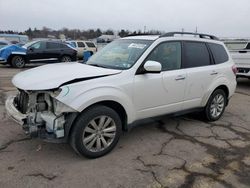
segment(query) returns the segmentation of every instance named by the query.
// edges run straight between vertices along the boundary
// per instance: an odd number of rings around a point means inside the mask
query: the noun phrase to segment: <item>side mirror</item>
[[[160,73],[162,69],[162,67],[160,63],[156,61],[149,61],[151,60],[147,61],[144,65],[144,69],[146,70],[146,73]]]
[[[31,47],[30,46],[29,51],[33,52],[35,50],[33,49],[35,48]]]

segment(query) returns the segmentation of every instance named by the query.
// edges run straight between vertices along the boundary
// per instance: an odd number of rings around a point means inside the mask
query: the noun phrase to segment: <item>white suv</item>
[[[85,57],[83,57],[84,52],[89,51],[91,55],[92,55],[97,52],[97,48],[95,44],[94,43],[90,41],[75,40],[73,41],[65,41],[77,50],[77,57],[81,59]]]
[[[215,121],[221,117],[230,98],[236,90],[236,68],[223,43],[213,36],[202,34],[173,32],[160,36],[138,36],[125,38],[114,41],[93,56],[86,64],[72,63],[66,63],[47,65],[22,72],[16,75],[12,81],[19,91],[19,95],[9,97],[6,102],[7,113],[21,124],[26,132],[34,136],[39,136],[56,141],[69,142],[76,152],[87,157],[93,158],[102,156],[111,151],[117,143],[122,131],[126,130],[138,120],[169,114],[175,115],[200,110],[208,121]],[[188,34],[194,35],[199,37],[187,37]],[[186,34],[180,37],[175,34]]]

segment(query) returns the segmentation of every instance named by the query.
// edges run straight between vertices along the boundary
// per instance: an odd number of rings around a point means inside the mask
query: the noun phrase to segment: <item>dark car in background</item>
[[[40,62],[38,63],[65,62],[76,61],[77,59],[77,50],[75,49],[71,46],[65,43],[57,41],[43,40],[39,41],[33,41],[22,46],[15,45],[11,45],[4,48],[0,49],[0,63],[10,64],[13,67],[20,68],[24,67],[26,63],[33,63]]]

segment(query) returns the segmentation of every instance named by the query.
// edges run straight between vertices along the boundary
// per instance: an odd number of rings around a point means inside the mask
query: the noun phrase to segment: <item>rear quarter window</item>
[[[218,64],[223,63],[228,61],[229,59],[228,55],[224,47],[225,46],[223,46],[219,44],[212,43],[208,43],[208,45],[212,53],[214,58],[215,64]]]

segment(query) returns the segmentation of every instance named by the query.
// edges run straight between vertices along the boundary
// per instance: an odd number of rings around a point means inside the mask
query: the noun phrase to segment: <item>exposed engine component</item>
[[[29,95],[27,93],[22,90],[21,89],[19,93],[16,97],[14,102],[15,102],[17,108],[21,113],[26,114],[28,107]]]
[[[64,135],[65,112],[74,112],[74,110],[65,105],[54,98],[56,93],[51,91],[44,92],[27,92],[19,89],[19,94],[16,96],[14,101],[15,105],[20,112],[27,115],[26,122],[23,126],[25,132],[33,136],[37,136],[41,133],[38,132],[45,132],[48,134],[53,134],[57,138],[65,137]]]

